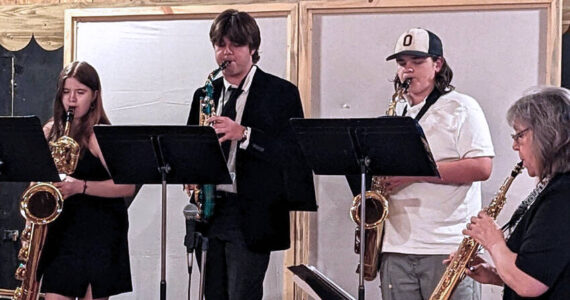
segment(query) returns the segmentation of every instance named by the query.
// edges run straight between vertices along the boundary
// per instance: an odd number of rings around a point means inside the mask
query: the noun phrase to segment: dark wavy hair
[[[570,93],[569,89],[554,87],[539,87],[528,90],[527,94],[515,102],[509,109],[507,113],[507,119],[510,125],[518,124],[532,128],[533,145],[532,146],[541,166],[541,170],[539,175],[539,179],[550,178],[560,173],[564,173],[570,171]]]
[[[224,37],[226,37],[232,42],[241,46],[248,45],[250,50],[255,50],[252,56],[252,60],[254,64],[258,62],[260,58],[258,50],[261,42],[260,31],[255,19],[245,12],[240,12],[234,9],[228,9],[218,15],[211,26],[209,35],[212,45],[220,45]]]
[[[451,68],[445,59],[441,56],[430,56],[434,61],[441,57],[443,63],[440,71],[436,73],[435,78],[435,88],[442,94],[448,93],[456,88],[451,84],[453,76],[453,72]],[[399,78],[397,73],[394,79],[394,89],[397,90],[399,89],[402,83]]]
[[[90,106],[89,110],[81,119],[80,126],[72,126],[70,136],[78,142],[83,152],[87,148],[90,137],[93,131],[93,126],[97,124],[111,124],[103,108],[101,92],[101,83],[98,74],[94,68],[86,62],[80,61],[75,61],[64,67],[58,78],[56,95],[54,100],[53,117],[49,120],[54,122],[47,139],[53,141],[63,135],[66,117],[66,112],[62,100],[65,81],[69,78],[74,78],[91,89],[94,92],[98,91],[97,96]]]

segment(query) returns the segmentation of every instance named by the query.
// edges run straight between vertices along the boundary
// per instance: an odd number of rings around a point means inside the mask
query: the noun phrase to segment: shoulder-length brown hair
[[[53,141],[63,135],[66,118],[66,113],[62,100],[62,98],[65,80],[69,78],[74,78],[91,89],[94,93],[97,92],[97,96],[91,105],[87,113],[81,118],[79,126],[72,126],[70,136],[79,143],[82,150],[87,149],[89,138],[93,132],[93,126],[97,124],[111,124],[103,108],[101,92],[101,83],[98,75],[96,71],[91,65],[86,62],[80,61],[75,61],[64,67],[58,78],[56,95],[54,100],[53,117],[50,121],[53,120],[53,125],[47,139]]]
[[[238,45],[243,46],[247,45],[250,50],[255,50],[252,56],[252,61],[254,64],[258,62],[260,58],[259,49],[261,41],[260,30],[254,18],[246,12],[241,12],[234,9],[228,9],[218,15],[211,26],[209,35],[212,45],[220,45],[224,37],[226,37],[232,42]]]
[[[509,109],[507,115],[508,122],[512,127],[515,123],[532,128],[533,141],[532,148],[540,163],[542,168],[539,175],[539,179],[556,176],[556,174],[563,173],[570,171],[570,91],[564,88],[552,87],[540,87],[532,90],[513,104]]]

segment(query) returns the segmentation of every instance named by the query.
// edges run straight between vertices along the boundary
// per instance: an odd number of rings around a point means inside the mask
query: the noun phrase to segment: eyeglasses
[[[525,134],[525,133],[531,129],[532,128],[528,127],[527,128],[520,131],[514,134],[511,134],[511,136],[514,142],[518,143],[520,138],[522,138]]]

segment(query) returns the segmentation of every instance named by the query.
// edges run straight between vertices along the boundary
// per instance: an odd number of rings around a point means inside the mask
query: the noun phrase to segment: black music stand
[[[316,299],[335,300],[354,300],[354,298],[331,280],[328,278],[314,267],[302,264],[295,266],[289,266],[288,269],[296,275],[292,279],[306,292],[312,297]]]
[[[309,165],[317,175],[361,175],[361,194],[365,196],[366,186],[366,175],[383,176],[439,176],[434,160],[423,132],[417,121],[408,117],[381,117],[373,119],[291,119],[291,123],[303,152]],[[364,222],[360,222],[360,266],[364,266],[365,240]],[[364,300],[364,285],[363,272],[359,272],[359,300]],[[361,216],[366,216],[365,211],[366,201],[361,201]]]
[[[206,126],[120,126],[98,125],[93,128],[100,147],[114,182],[118,184],[162,184],[161,268],[160,299],[165,300],[166,296],[166,184],[182,184],[186,183],[209,184],[223,184],[232,183],[217,136],[213,128]]]
[[[39,119],[35,116],[26,116],[24,117],[0,117],[0,181],[7,182],[28,182],[33,181],[56,182],[61,181],[46,140]]]

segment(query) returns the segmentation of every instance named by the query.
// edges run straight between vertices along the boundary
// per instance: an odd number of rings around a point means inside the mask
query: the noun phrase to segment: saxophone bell
[[[371,190],[365,192],[364,199],[361,194],[354,197],[350,211],[350,217],[357,226],[355,230],[355,235],[354,250],[356,254],[360,254],[362,243],[364,246],[364,266],[358,266],[357,272],[363,272],[363,278],[367,281],[371,281],[376,278],[379,267],[379,252],[382,246],[382,239],[384,222],[388,214],[388,201],[381,185],[380,177],[374,175]],[[366,215],[363,219],[360,214],[360,207],[363,200],[366,204]],[[360,223],[364,221],[364,241],[360,240]]]

